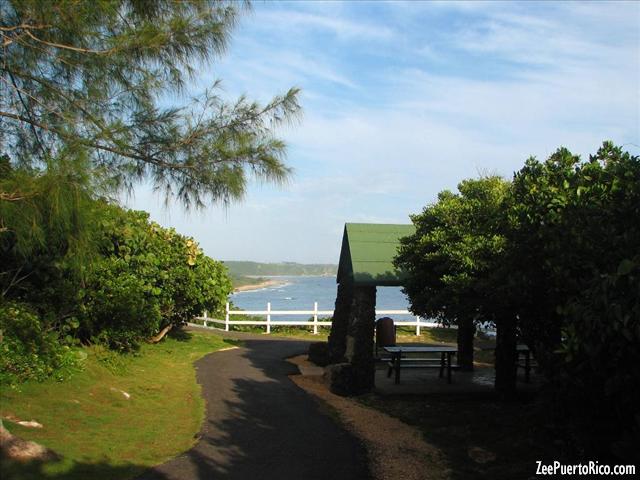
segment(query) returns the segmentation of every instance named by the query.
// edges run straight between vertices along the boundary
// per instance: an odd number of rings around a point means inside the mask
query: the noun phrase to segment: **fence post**
[[[267,304],[267,327],[266,333],[269,334],[271,333],[271,324],[270,326],[271,318],[271,313],[270,315],[271,308],[271,304],[269,301]]]
[[[318,323],[317,325],[318,319],[318,306],[317,302],[314,302],[314,313],[313,320],[314,324],[313,329],[313,335],[318,334]]]
[[[208,313],[207,310],[204,310],[203,315],[203,326],[205,327],[209,326],[207,324]]]
[[[225,331],[229,331],[229,304],[227,301],[225,311]]]
[[[416,336],[420,336],[421,332],[420,327],[420,317],[418,316],[416,316]]]

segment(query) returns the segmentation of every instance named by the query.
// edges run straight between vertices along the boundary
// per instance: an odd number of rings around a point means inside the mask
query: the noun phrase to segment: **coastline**
[[[265,288],[281,286],[286,284],[287,282],[281,280],[269,279],[262,282],[254,284],[244,285],[234,288],[233,293],[242,292],[264,289]]]

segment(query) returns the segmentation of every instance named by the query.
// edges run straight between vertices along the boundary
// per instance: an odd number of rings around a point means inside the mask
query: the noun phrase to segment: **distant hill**
[[[272,263],[265,263],[246,261],[223,261],[228,268],[232,276],[247,276],[294,275],[315,275],[334,276],[337,272],[337,265],[329,264],[301,264],[292,262]]]

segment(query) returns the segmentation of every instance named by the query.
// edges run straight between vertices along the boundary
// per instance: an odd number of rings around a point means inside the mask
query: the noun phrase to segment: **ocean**
[[[267,302],[271,302],[271,310],[313,310],[314,302],[318,302],[318,310],[334,310],[337,286],[335,277],[319,276],[279,276],[277,277],[264,277],[284,282],[283,285],[248,291],[234,293],[230,297],[231,302],[237,307],[244,310],[266,310]],[[381,310],[404,310],[409,308],[408,300],[399,287],[378,287],[376,309]],[[299,321],[303,320],[305,316],[282,316],[272,315],[272,320],[286,320]],[[395,319],[410,320],[412,316],[393,315]]]

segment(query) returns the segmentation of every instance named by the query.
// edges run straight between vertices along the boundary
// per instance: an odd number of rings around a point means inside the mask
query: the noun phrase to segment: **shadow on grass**
[[[199,434],[200,440],[194,448],[170,461],[142,474],[138,480],[184,479],[231,480],[259,479],[264,480],[302,479],[309,480],[370,479],[364,446],[321,411],[319,404],[293,383],[287,376],[297,373],[297,368],[283,359],[306,351],[309,343],[287,340],[270,339],[260,340],[247,338],[243,342],[243,348],[209,355],[196,362],[197,376],[207,403],[206,420]]]
[[[168,337],[178,341],[189,341],[192,337],[193,336],[189,331],[184,328],[180,327],[182,328],[174,328],[167,333]]]
[[[148,468],[131,464],[115,465],[105,462],[95,462],[89,463],[75,462],[71,463],[64,460],[42,462],[38,461],[23,463],[2,459],[0,463],[0,472],[2,480],[39,480],[43,479],[58,480],[105,480],[130,479],[141,473]],[[160,480],[167,477],[156,477]]]

